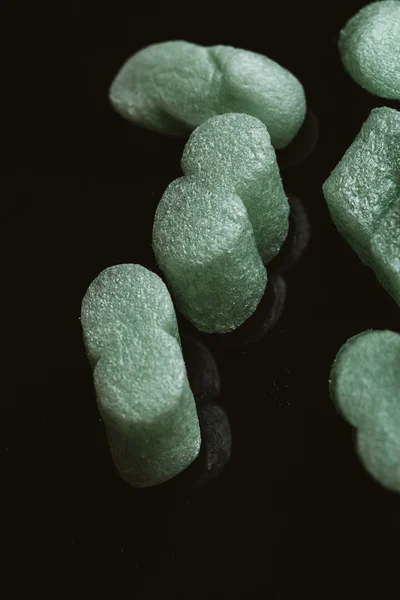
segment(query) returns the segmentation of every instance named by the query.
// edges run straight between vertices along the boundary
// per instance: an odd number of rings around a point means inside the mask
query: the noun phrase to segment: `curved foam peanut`
[[[367,331],[350,338],[339,351],[332,368],[330,386],[331,395],[340,412],[352,425],[358,429],[356,447],[361,460],[369,472],[383,485],[400,493],[400,334],[390,331]]]
[[[249,51],[221,45],[209,47],[204,47],[181,40],[153,44],[142,49],[127,60],[114,79],[109,90],[109,97],[114,109],[124,117],[143,127],[164,133],[178,135],[188,133],[212,116],[229,112],[242,112],[257,117],[267,126],[273,145],[277,148],[282,148],[290,142],[299,130],[305,118],[306,104],[303,87],[296,77],[280,65],[265,56]]]
[[[158,276],[139,265],[124,264],[106,268],[89,286],[82,303],[81,318],[85,344],[89,359],[94,369],[94,380],[98,406],[105,425],[113,459],[122,478],[135,487],[146,487],[168,480],[185,468],[197,457],[200,447],[200,432],[195,403],[189,385],[181,349],[174,308],[166,286]]]
[[[277,254],[287,234],[289,205],[283,189],[274,152],[267,129],[258,119],[244,114],[228,113],[210,119],[192,133],[183,153],[182,166],[185,176],[177,179],[168,186],[157,208],[153,230],[153,247],[157,261],[164,274],[178,308],[198,329],[208,332],[228,332],[239,326],[254,312],[265,290],[267,275],[263,264]]]
[[[341,160],[323,185],[323,191],[334,223],[365,264],[373,268],[380,282],[400,305],[400,112],[394,109],[384,107],[373,109],[358,135]]]
[[[343,64],[354,81],[371,93],[384,98],[400,100],[400,2],[396,0],[384,0],[369,4],[361,9],[357,14],[350,19],[340,33],[339,48]]]

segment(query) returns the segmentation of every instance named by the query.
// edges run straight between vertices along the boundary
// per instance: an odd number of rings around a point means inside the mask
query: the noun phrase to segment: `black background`
[[[339,348],[349,337],[368,328],[400,330],[398,307],[376,281],[374,273],[365,268],[331,223],[320,187],[358,132],[373,106],[399,106],[370,95],[349,79],[341,64],[337,48],[338,31],[363,2],[284,2],[229,5],[189,3],[182,5],[107,5],[86,13],[81,8],[53,8],[53,12],[14,5],[2,26],[10,33],[3,76],[6,155],[2,162],[3,202],[3,350],[8,359],[4,365],[1,428],[3,480],[6,583],[36,591],[49,587],[57,598],[70,586],[75,596],[113,591],[113,598],[362,598],[367,591],[384,598],[398,581],[400,518],[399,497],[374,482],[361,466],[353,450],[352,428],[337,415],[328,394],[329,369]],[[112,464],[102,424],[97,411],[90,370],[82,346],[79,316],[81,299],[92,279],[106,266],[130,261],[155,269],[150,243],[155,207],[168,183],[180,175],[179,160],[184,145],[135,135],[130,125],[111,110],[107,96],[109,84],[124,60],[144,45],[170,39],[184,39],[206,45],[227,44],[263,53],[292,71],[301,81],[320,128],[317,149],[303,164],[283,172],[284,188],[298,196],[307,208],[312,228],[312,240],[300,263],[286,276],[288,296],[285,311],[276,328],[256,344],[234,351],[209,344],[220,371],[222,386],[220,401],[229,416],[233,439],[232,456],[224,472],[206,487],[184,494],[163,487],[133,490],[119,478]]]

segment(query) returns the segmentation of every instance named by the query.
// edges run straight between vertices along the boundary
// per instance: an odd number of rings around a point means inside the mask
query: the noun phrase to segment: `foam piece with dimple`
[[[268,263],[279,251],[288,231],[289,206],[283,187],[274,149],[265,126],[258,120],[242,114],[231,114],[210,119],[194,131],[184,149],[181,164],[184,173],[211,187],[223,187],[234,191],[244,204],[253,229],[258,250],[264,263]]]
[[[153,247],[157,261],[168,283],[176,304],[181,311],[198,329],[210,333],[225,333],[237,328],[254,312],[263,295],[267,280],[266,270],[263,264],[277,254],[288,232],[289,205],[281,181],[275,155],[267,129],[258,119],[244,114],[228,113],[210,119],[192,133],[183,153],[182,166],[185,176],[177,179],[168,186],[157,208],[153,231]]]
[[[101,354],[110,344],[114,345],[122,340],[126,332],[133,329],[144,332],[149,325],[160,328],[174,336],[180,344],[179,335],[174,306],[169,293],[164,283],[156,274],[137,264],[121,264],[104,269],[94,280],[89,287],[82,302],[82,325],[84,325],[84,340],[90,363],[94,366]]]
[[[242,112],[257,117],[267,126],[273,145],[277,148],[283,148],[293,139],[303,123],[306,112],[305,94],[302,85],[294,75],[271,59],[256,53],[227,46],[204,47],[180,40],[153,44],[140,50],[126,61],[112,82],[109,92],[110,101],[116,111],[134,123],[155,131],[177,135],[188,133],[212,116],[229,112]]]
[[[333,220],[337,228],[351,245],[364,263],[375,270],[378,280],[400,305],[400,222],[399,218],[400,202],[400,112],[394,109],[383,107],[373,109],[358,135],[323,185],[323,191]]]
[[[384,331],[367,331],[350,338],[338,352],[331,371],[330,388],[331,396],[342,416],[357,429],[356,449],[366,469],[383,485],[392,490],[400,492],[400,334],[386,330]]]
[[[81,318],[86,349],[94,371],[94,380],[98,406],[105,425],[113,460],[122,478],[135,487],[152,486],[172,478],[189,465],[198,455],[200,448],[200,431],[194,399],[188,383],[173,305],[167,288],[160,278],[140,265],[123,264],[107,268],[89,286],[82,303]]]
[[[400,0],[384,0],[369,4],[363,8],[347,22],[340,34],[339,43],[339,49],[344,66],[354,81],[371,93],[378,96],[389,99],[400,99]]]

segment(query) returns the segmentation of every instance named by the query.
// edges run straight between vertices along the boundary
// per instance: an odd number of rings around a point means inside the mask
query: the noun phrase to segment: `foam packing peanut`
[[[174,308],[166,286],[158,276],[139,265],[124,264],[106,268],[90,285],[82,302],[81,317],[85,346],[94,371],[94,378],[98,407],[104,422],[114,462],[122,478],[134,487],[146,487],[161,483],[173,477],[188,466],[198,455],[200,448],[200,432],[195,403],[188,381],[180,343]]]
[[[305,94],[302,85],[294,75],[271,59],[256,53],[227,46],[204,47],[185,41],[177,40],[153,44],[140,50],[126,61],[112,82],[109,92],[109,99],[115,110],[127,119],[143,127],[163,133],[178,135],[187,134],[212,116],[229,112],[241,112],[257,117],[267,126],[273,145],[277,148],[283,148],[293,139],[303,123],[306,112]]]
[[[337,355],[331,371],[330,389],[332,398],[341,414],[357,429],[356,449],[362,462],[371,475],[384,486],[394,491],[400,492],[400,334],[390,331],[366,331],[351,338],[342,346]]]
[[[369,4],[363,8],[347,22],[340,34],[339,47],[342,61],[344,66],[354,81],[371,93],[378,96],[389,99],[400,99],[400,0],[384,0]]]
[[[258,119],[244,114],[229,113],[209,119],[192,133],[184,151],[181,164],[185,176],[177,179],[168,186],[157,208],[153,230],[153,248],[158,263],[167,281],[175,302],[183,314],[199,329],[206,332],[229,332],[241,325],[255,310],[265,290],[267,275],[264,265],[277,254],[288,232],[289,205],[282,184],[274,152],[267,129]]]
[[[334,223],[365,264],[373,268],[379,281],[400,306],[400,112],[394,109],[383,107],[373,109],[358,135],[323,185],[323,191]]]

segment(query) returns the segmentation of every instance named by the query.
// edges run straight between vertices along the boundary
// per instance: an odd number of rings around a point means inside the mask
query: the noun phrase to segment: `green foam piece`
[[[184,173],[213,188],[221,186],[231,190],[240,197],[246,208],[249,219],[252,225],[258,250],[265,265],[277,255],[287,235],[289,207],[283,187],[274,149],[270,141],[269,133],[260,121],[242,114],[230,114],[210,119],[193,132],[184,150],[181,165]]]
[[[305,94],[302,85],[294,75],[271,59],[253,52],[222,45],[206,47],[180,40],[153,44],[140,50],[125,62],[110,86],[109,99],[115,110],[125,118],[139,125],[155,131],[177,135],[188,133],[212,116],[229,112],[242,112],[257,117],[267,126],[273,145],[277,148],[283,148],[293,139],[304,121],[306,110]]]
[[[122,478],[134,487],[146,487],[161,483],[175,476],[192,462],[199,454],[201,438],[195,403],[188,382],[173,304],[166,286],[158,276],[139,265],[123,264],[107,268],[91,283],[82,302],[81,317],[85,345],[93,370],[98,407],[104,422],[114,462]]]
[[[277,254],[288,232],[289,205],[283,189],[275,156],[266,127],[257,119],[246,114],[228,113],[210,119],[192,133],[183,153],[182,166],[185,176],[177,179],[168,186],[157,208],[153,230],[153,248],[158,263],[167,281],[176,304],[184,315],[200,330],[210,333],[225,333],[237,328],[254,312],[265,291],[267,275],[263,262]]]
[[[383,107],[373,109],[358,135],[341,160],[323,185],[323,191],[332,218],[337,228],[351,245],[364,263],[374,269],[379,281],[392,296],[396,302],[400,305],[400,251],[399,238],[400,234],[399,221],[400,199],[400,112],[394,109]]]
[[[397,200],[381,219],[372,239],[371,250],[373,263],[380,266],[376,269],[378,278],[381,284],[392,296],[400,306],[400,193]]]
[[[344,66],[354,81],[371,93],[384,98],[400,100],[400,2],[396,0],[385,0],[372,3],[364,7],[354,16],[347,23],[340,33],[339,44],[339,49]]]
[[[342,416],[350,422],[357,430],[356,448],[362,462],[371,475],[386,487],[394,491],[400,492],[400,334],[390,331],[367,331],[350,338],[338,352],[331,371],[330,388],[331,396]]]
[[[160,328],[174,336],[180,342],[174,306],[167,288],[162,280],[157,275],[138,264],[121,264],[104,269],[94,280],[89,287],[82,302],[81,318],[84,331],[84,342],[91,365],[94,367],[101,354],[111,345],[115,345],[125,334],[133,328],[138,331],[145,331],[149,325]]]

